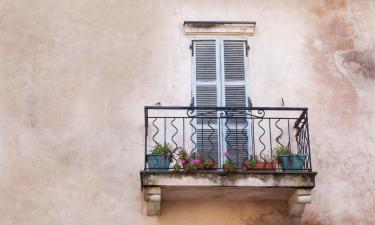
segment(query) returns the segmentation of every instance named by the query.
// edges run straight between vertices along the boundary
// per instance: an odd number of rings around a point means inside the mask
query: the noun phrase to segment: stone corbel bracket
[[[256,22],[252,21],[184,21],[184,31],[186,35],[240,35],[249,36],[254,35]]]
[[[289,199],[289,203],[288,201],[289,207],[289,215],[292,217],[302,217],[303,211],[304,213],[305,204],[310,204],[312,200],[311,191],[311,189],[296,189],[295,191]]]
[[[158,216],[160,215],[161,201],[161,187],[147,187],[143,189],[144,197],[144,199],[147,205],[147,216]]]

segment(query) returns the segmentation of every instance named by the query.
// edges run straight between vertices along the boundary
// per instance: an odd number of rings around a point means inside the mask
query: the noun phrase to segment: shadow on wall
[[[288,205],[286,201],[276,200],[241,201],[219,201],[212,200],[208,201],[196,200],[189,200],[187,201],[164,201],[162,204],[162,211],[159,220],[160,224],[167,225],[171,224],[188,225],[205,225],[210,224],[221,225],[283,225],[300,224],[300,219],[291,219],[288,215]]]

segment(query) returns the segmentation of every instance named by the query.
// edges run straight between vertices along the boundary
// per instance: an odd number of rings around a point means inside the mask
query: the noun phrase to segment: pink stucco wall
[[[146,217],[140,189],[139,171],[143,168],[143,107],[160,101],[165,105],[187,105],[190,100],[191,81],[189,39],[183,34],[183,20],[256,20],[257,24],[255,35],[249,38],[251,47],[250,58],[251,93],[254,104],[260,106],[280,106],[282,96],[288,106],[306,106],[310,108],[310,127],[313,167],[318,173],[312,204],[307,206],[302,221],[311,225],[334,224],[375,224],[375,166],[375,124],[375,2],[371,0],[301,0],[241,1],[214,0],[174,1],[84,0],[76,1],[2,0],[0,7],[0,224],[28,225],[81,224],[93,225],[116,224],[283,224],[290,223],[285,206],[282,202],[190,201],[169,201],[163,203],[162,216],[158,218]]]

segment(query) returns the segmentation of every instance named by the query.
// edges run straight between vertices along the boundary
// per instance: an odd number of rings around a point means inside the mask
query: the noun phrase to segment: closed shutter
[[[224,106],[229,107],[246,107],[249,90],[248,89],[247,67],[246,66],[247,59],[246,52],[247,45],[246,41],[228,40],[223,40],[222,42],[223,50],[221,54],[222,64],[222,84],[223,82],[222,95],[224,97],[222,101]],[[246,111],[237,111],[228,113],[236,117],[236,119],[227,119],[224,125],[225,129],[225,137],[224,137],[226,149],[229,153],[229,156],[239,167],[244,159],[248,158],[249,138],[249,125],[246,119]]]
[[[193,59],[192,57],[193,65],[192,69],[193,75],[193,80],[192,91],[195,106],[214,107],[218,106],[237,107],[246,107],[249,90],[247,71],[246,41],[214,39],[212,40],[196,40],[192,42]],[[239,168],[243,159],[248,157],[248,150],[250,146],[250,125],[245,118],[246,116],[246,111],[229,112],[238,119],[215,119],[211,117],[218,117],[218,112],[214,111],[201,110],[197,110],[194,115],[204,115],[203,118],[194,119],[196,148],[197,152],[203,155],[207,158],[211,158],[219,163],[224,161],[222,155],[223,151],[228,151],[230,158]]]
[[[195,106],[203,106],[214,107],[219,106],[221,92],[220,83],[219,63],[220,57],[218,45],[218,40],[197,40],[193,42],[193,95],[195,102]],[[197,144],[196,147],[197,152],[207,158],[213,159],[218,163],[218,122],[216,118],[211,118],[217,116],[216,111],[197,110],[194,115],[202,115],[207,118],[199,118],[194,121],[196,128],[196,135],[195,139]]]

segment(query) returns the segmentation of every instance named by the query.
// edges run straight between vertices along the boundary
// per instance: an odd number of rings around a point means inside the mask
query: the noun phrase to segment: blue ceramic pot
[[[169,169],[170,162],[169,157],[167,154],[150,154],[152,155],[147,155],[147,158],[148,168],[153,171],[168,171]]]
[[[294,154],[290,155],[280,155],[281,166],[283,171],[302,171],[304,168],[305,161],[306,159],[306,155],[298,154]]]

